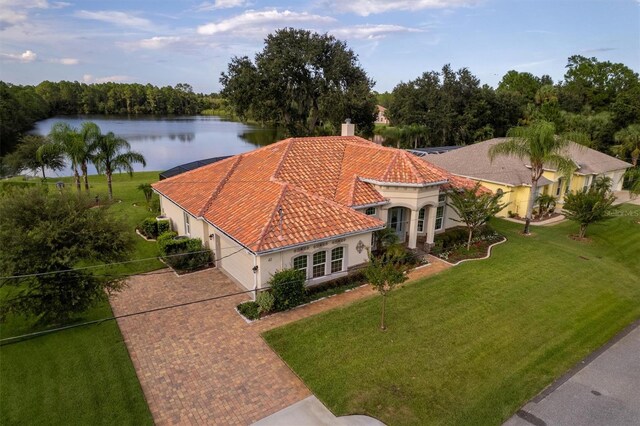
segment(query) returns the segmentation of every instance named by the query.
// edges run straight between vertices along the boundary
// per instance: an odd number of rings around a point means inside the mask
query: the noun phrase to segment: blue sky
[[[467,67],[485,83],[495,86],[508,70],[528,71],[536,75],[549,74],[556,81],[562,78],[568,56],[578,54],[625,64],[636,71],[640,71],[640,0],[331,0],[273,1],[239,0],[106,1],[0,0],[0,80],[19,84],[36,84],[43,80],[73,80],[89,82],[115,81],[174,85],[179,82],[190,83],[196,91],[208,92],[220,90],[219,76],[232,56],[252,55],[262,48],[265,35],[276,29],[289,26],[330,33],[343,40],[358,54],[361,64],[375,81],[377,91],[392,90],[397,83],[416,78],[424,71],[438,70],[448,62],[455,68]]]

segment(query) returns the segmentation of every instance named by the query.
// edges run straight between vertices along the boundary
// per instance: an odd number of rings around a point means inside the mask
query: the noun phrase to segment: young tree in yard
[[[151,211],[151,202],[153,194],[153,190],[151,184],[147,183],[143,183],[138,186],[138,190],[142,191],[144,195],[147,205],[147,206]]]
[[[3,291],[4,298],[0,310],[0,318],[12,313],[36,317],[42,323],[60,323],[106,299],[108,292],[119,290],[123,284],[122,279],[95,274],[81,270],[61,273],[57,271],[73,269],[81,263],[121,261],[131,249],[133,243],[131,235],[122,222],[114,219],[102,208],[94,208],[88,197],[54,192],[50,194],[42,188],[12,191],[11,196],[0,197],[0,247],[0,275],[5,276],[28,275],[22,278],[0,280],[0,287],[12,287],[12,291]]]
[[[130,144],[124,139],[115,135],[112,131],[104,135],[99,135],[96,139],[94,156],[93,157],[93,163],[100,174],[104,173],[107,179],[109,199],[113,200],[112,183],[112,175],[114,171],[122,170],[128,172],[131,176],[133,173],[133,164],[140,163],[146,167],[146,160],[142,154],[131,150]]]
[[[578,237],[584,239],[588,225],[605,220],[613,216],[611,213],[618,207],[613,205],[616,198],[614,194],[610,191],[608,187],[603,188],[598,185],[592,185],[590,188],[566,194],[563,208],[566,219],[576,221],[580,226]]]
[[[401,268],[394,261],[393,257],[387,256],[377,257],[369,253],[369,264],[365,270],[365,275],[371,286],[375,288],[380,293],[382,297],[381,324],[381,330],[386,330],[385,317],[386,299],[389,292],[398,284],[404,282],[407,278]]]
[[[537,188],[539,180],[542,176],[545,167],[553,167],[561,174],[567,176],[574,172],[576,164],[566,155],[566,150],[570,142],[568,138],[555,135],[555,127],[553,123],[542,121],[537,121],[526,127],[514,127],[507,132],[508,139],[491,147],[488,154],[492,160],[500,156],[514,156],[529,163],[531,175],[531,189],[527,207],[524,234],[529,234],[530,223],[535,199],[535,192],[532,188]]]
[[[503,194],[499,193],[484,192],[480,183],[476,183],[474,187],[470,188],[466,188],[449,192],[449,205],[459,215],[459,220],[451,219],[457,222],[464,223],[468,230],[467,250],[471,249],[471,242],[474,231],[486,223],[493,216],[507,206],[499,202]]]

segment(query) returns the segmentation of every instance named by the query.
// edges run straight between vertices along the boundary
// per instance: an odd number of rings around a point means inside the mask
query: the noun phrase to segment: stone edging
[[[146,241],[150,242],[154,242],[158,241],[156,239],[152,239],[148,238],[141,233],[140,232],[137,228],[135,231],[137,235],[138,235]]]
[[[506,236],[505,238],[504,236],[502,240],[497,242],[490,245],[487,250],[487,254],[483,257],[477,258],[463,259],[455,263],[451,263],[443,259],[438,257],[438,259],[449,265],[454,266],[456,266],[464,262],[469,261],[483,260],[489,258],[491,255],[492,248],[497,245],[501,244],[507,241],[507,240]]]

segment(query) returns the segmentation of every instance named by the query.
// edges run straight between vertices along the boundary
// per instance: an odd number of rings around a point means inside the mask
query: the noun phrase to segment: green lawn
[[[592,242],[576,242],[567,237],[578,230],[576,224],[566,223],[547,228],[534,227],[534,237],[519,235],[521,225],[496,220],[495,227],[510,239],[507,243],[495,247],[491,259],[465,263],[430,278],[406,285],[390,294],[388,306],[388,332],[379,331],[380,298],[375,297],[267,332],[264,337],[321,400],[337,415],[357,413],[371,415],[390,425],[407,424],[501,424],[528,400],[581,359],[640,316],[640,208],[624,206],[625,215],[588,229]]]
[[[116,321],[108,321],[97,325],[90,325],[0,346],[0,424],[152,424],[152,419]],[[146,210],[143,193],[136,188],[140,183],[157,181],[158,172],[134,173],[133,179],[124,174],[114,176],[114,198],[121,201],[109,207],[110,211],[129,225],[131,232],[142,219],[153,214]],[[35,325],[32,319],[11,315],[0,327],[0,336],[4,338],[37,331],[47,327]],[[150,271],[165,266],[156,260],[109,267],[109,272],[128,274]],[[158,256],[156,244],[136,237],[135,249],[129,258],[136,259]],[[85,313],[77,322],[111,317],[113,313],[107,302]],[[98,195],[102,201],[107,199],[105,176],[90,176],[91,195]],[[55,190],[53,183],[59,180],[65,181],[67,190],[74,190],[71,178],[49,179],[50,190]],[[12,289],[7,286],[0,288],[0,295],[4,295]]]

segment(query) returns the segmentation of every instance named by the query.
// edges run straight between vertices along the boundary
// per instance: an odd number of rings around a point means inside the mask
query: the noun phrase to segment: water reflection
[[[121,117],[87,115],[85,116],[64,116],[56,117],[36,123],[33,133],[47,135],[55,122],[66,122],[73,127],[79,128],[82,122],[91,121],[98,125],[103,133],[112,132],[130,142],[133,150],[140,152],[145,156],[147,163],[145,170],[165,170],[181,164],[207,158],[243,153],[267,145],[283,138],[282,133],[272,128],[255,126],[231,121],[214,116],[164,117],[157,116]],[[70,169],[57,173],[61,175],[70,175]],[[144,170],[140,165],[135,165],[135,171]],[[95,173],[95,169],[91,168],[90,173]]]

